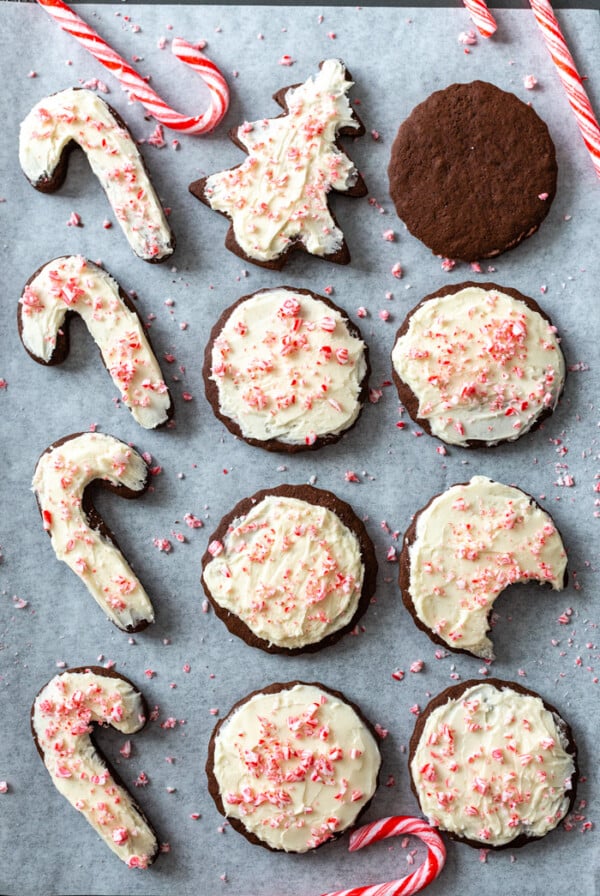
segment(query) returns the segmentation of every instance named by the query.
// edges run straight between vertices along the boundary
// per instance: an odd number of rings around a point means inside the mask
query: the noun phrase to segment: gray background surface
[[[97,76],[111,88],[107,97],[141,140],[155,129],[139,106],[131,106],[113,78],[34,4],[4,4],[0,37],[1,111],[6,130],[0,149],[4,313],[0,320],[0,419],[2,442],[0,608],[0,777],[10,788],[0,799],[0,892],[24,896],[63,894],[234,894],[316,896],[326,890],[400,876],[411,869],[399,840],[348,855],[347,838],[306,856],[276,855],[251,845],[225,826],[207,795],[203,765],[216,707],[223,715],[243,694],[273,681],[316,680],[343,691],[386,729],[382,782],[367,818],[418,811],[409,787],[405,750],[415,721],[410,709],[459,679],[480,678],[481,662],[463,655],[435,659],[435,648],[404,611],[396,583],[397,565],[385,561],[393,531],[404,532],[414,511],[445,487],[479,473],[520,485],[553,514],[568,547],[571,575],[568,591],[559,595],[531,586],[516,587],[498,601],[493,675],[519,681],[551,700],[571,723],[582,754],[579,821],[522,850],[490,853],[483,864],[477,851],[449,842],[447,867],[430,894],[594,894],[600,890],[597,830],[580,833],[585,820],[598,824],[598,704],[600,667],[595,477],[597,466],[599,184],[530,11],[498,11],[499,33],[464,52],[457,35],[471,26],[463,8],[436,10],[84,6],[81,14],[126,57],[143,57],[136,66],[175,107],[192,113],[204,107],[202,83],[156,43],[161,38],[207,39],[209,53],[229,77],[233,99],[225,124],[209,137],[182,137],[177,151],[165,129],[166,148],[141,147],[179,241],[172,264],[149,266],[132,256],[119,228],[101,226],[112,213],[82,153],[73,153],[65,186],[51,197],[34,192],[18,169],[18,124],[40,97]],[[416,103],[447,83],[485,78],[531,102],[548,123],[557,147],[560,174],[557,199],[539,233],[477,275],[461,263],[450,273],[398,222],[389,199],[386,168],[394,132]],[[200,560],[213,526],[240,498],[270,484],[310,481],[336,492],[365,517],[380,560],[379,588],[359,634],[320,654],[290,659],[262,654],[233,639],[214,615],[201,613]],[[441,285],[474,277],[518,288],[543,303],[559,328],[571,372],[559,410],[541,431],[496,450],[437,453],[437,440],[417,436],[410,420],[402,431],[388,362],[395,332],[409,308]],[[341,443],[315,454],[286,458],[261,452],[233,439],[214,418],[202,394],[201,359],[208,334],[219,313],[242,294],[282,283],[321,291],[327,286],[353,319],[362,304],[370,315],[359,323],[372,351],[372,387],[384,391],[381,401],[367,406],[358,425]],[[270,94],[310,75],[327,55],[343,57],[356,80],[353,97],[368,129],[382,136],[345,143],[367,181],[372,202],[336,197],[332,203],[350,246],[353,262],[345,269],[298,254],[281,274],[246,266],[222,247],[227,223],[188,195],[187,184],[198,176],[236,164],[243,156],[226,138],[227,129],[247,119],[279,114]],[[27,719],[32,698],[63,662],[72,667],[100,659],[134,679],[160,714],[133,740],[133,755],[127,762],[118,754],[124,738],[105,730],[97,738],[128,785],[144,770],[151,782],[135,795],[171,849],[146,873],[128,871],[56,792],[34,748]],[[55,560],[28,487],[37,457],[55,439],[94,424],[152,454],[161,471],[147,496],[130,503],[103,495],[98,504],[155,602],[157,622],[133,642],[106,621],[75,575]],[[172,353],[177,361],[163,366],[176,400],[176,428],[158,433],[144,432],[114,400],[115,391],[82,324],[73,322],[71,355],[62,367],[45,369],[28,358],[17,337],[16,308],[23,284],[39,265],[68,252],[100,260],[125,288],[136,291],[158,355]],[[560,17],[597,109],[600,105],[600,31],[597,13],[571,10]],[[182,521],[188,511],[204,519],[206,527],[192,531]],[[172,553],[160,553],[152,544],[155,537],[171,539]],[[83,228],[65,226],[72,210],[81,215]],[[534,92],[522,87],[528,73],[540,81]],[[397,260],[406,272],[399,282],[390,272]],[[574,477],[572,489],[556,485],[566,473]],[[295,60],[288,70],[277,63],[285,52]],[[557,618],[569,606],[574,610],[566,627]],[[417,658],[426,662],[421,674],[408,672]],[[160,727],[168,716],[182,721],[173,729]],[[401,683],[390,678],[396,667],[407,673]],[[391,227],[398,237],[390,244],[381,235]],[[345,481],[347,470],[357,472],[359,484]],[[392,312],[387,324],[377,316],[382,308]]]

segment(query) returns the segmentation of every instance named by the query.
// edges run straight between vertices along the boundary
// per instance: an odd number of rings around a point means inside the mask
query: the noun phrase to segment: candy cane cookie
[[[60,364],[67,356],[69,349],[69,322],[73,314],[80,315],[99,348],[103,362],[135,420],[143,427],[150,429],[163,425],[172,417],[173,409],[170,394],[136,308],[120,286],[106,271],[81,256],[65,256],[52,260],[40,268],[28,279],[19,302],[19,330],[24,347],[33,359],[44,365]]]
[[[451,649],[487,659],[493,659],[493,645],[486,633],[489,629],[489,618],[494,602],[510,584],[535,581],[561,591],[567,582],[567,555],[559,532],[550,516],[525,491],[476,475],[470,482],[455,485],[433,499],[416,514],[404,537],[400,561],[399,581],[404,603],[416,623],[433,641]]]
[[[413,791],[430,823],[456,839],[476,848],[515,848],[546,835],[557,827],[574,806],[578,774],[577,750],[570,727],[561,717],[560,712],[534,692],[515,683],[494,679],[483,681],[470,680],[449,688],[429,702],[418,718],[410,744],[409,764]]]
[[[173,253],[175,242],[164,212],[135,143],[124,122],[117,112],[90,90],[81,88],[69,88],[45,98],[36,104],[23,121],[20,130],[19,157],[22,170],[32,185],[41,192],[54,192],[61,186],[66,176],[69,152],[77,145],[84,151],[92,168],[106,194],[115,215],[134,253],[143,260],[150,262],[162,262]]]
[[[219,811],[227,817],[232,827],[253,843],[274,850],[303,853],[316,848],[340,835],[366,810],[376,790],[381,758],[372,727],[358,708],[340,693],[317,683],[292,682],[272,684],[243,698],[216,727],[211,738],[206,768],[210,792]]]
[[[334,443],[355,424],[367,398],[369,372],[368,349],[358,329],[341,308],[326,298],[304,289],[279,287],[244,296],[223,312],[213,329],[206,348],[203,373],[207,398],[215,414],[231,432],[252,445],[271,451],[293,453]]]
[[[261,491],[241,501],[222,520],[210,539],[203,560],[202,584],[215,612],[231,632],[251,645],[271,653],[295,654],[330,646],[351,630],[366,611],[375,591],[377,564],[374,548],[364,525],[349,505],[330,492],[304,485],[283,485]]]
[[[556,329],[547,315],[534,300],[513,289],[490,283],[466,282],[447,286],[428,296],[410,312],[398,331],[392,355],[393,377],[401,400],[413,420],[427,432],[449,444],[470,447],[492,446],[504,441],[512,441],[537,428],[556,408],[565,383],[566,366]]]
[[[72,434],[54,443],[41,455],[36,467],[32,485],[45,529],[50,537],[57,559],[64,561],[80,579],[111,621],[123,630],[131,632],[140,631],[154,620],[154,611],[144,588],[120,551],[115,538],[99,515],[92,502],[89,487],[93,482],[125,498],[133,498],[144,492],[148,485],[148,469],[141,455],[133,448],[110,435],[96,432]]]
[[[91,736],[94,724],[109,725],[126,735],[137,733],[144,727],[148,713],[143,695],[128,679],[112,670],[92,666],[69,669],[51,679],[38,693],[31,710],[31,727],[36,747],[56,788],[84,817],[111,850],[131,868],[146,868],[156,859],[159,849],[156,835],[142,811],[116,777],[95,745]]]

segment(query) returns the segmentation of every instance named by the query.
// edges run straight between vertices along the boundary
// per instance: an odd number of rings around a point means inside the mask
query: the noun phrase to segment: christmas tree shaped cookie
[[[353,83],[343,63],[335,58],[322,61],[318,74],[299,85],[284,88],[273,96],[284,110],[280,116],[243,124],[229,135],[235,144],[248,153],[248,158],[238,166],[193,182],[188,189],[201,201],[230,218],[231,222],[225,243],[228,249],[246,260],[263,267],[280,270],[290,252],[299,249],[340,264],[348,264],[350,256],[344,237],[328,205],[328,193],[333,190],[353,196],[366,195],[366,185],[351,160],[336,142],[340,136],[361,136],[365,128],[350,106],[347,94]]]

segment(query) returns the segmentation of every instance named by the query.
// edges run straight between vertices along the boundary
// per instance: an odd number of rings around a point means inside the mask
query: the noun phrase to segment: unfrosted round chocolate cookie
[[[418,627],[436,643],[452,650],[487,659],[494,659],[493,644],[487,636],[494,601],[512,584],[535,581],[561,591],[567,584],[567,557],[561,536],[552,519],[529,495],[518,488],[500,483],[483,476],[474,476],[470,482],[457,484],[431,499],[427,505],[418,511],[404,536],[399,562],[399,583],[404,603]]]
[[[418,717],[410,743],[409,765],[413,792],[429,821],[451,837],[473,847],[499,849],[520,847],[553,831],[573,808],[578,774],[576,745],[570,728],[554,706],[544,701],[538,694],[515,683],[492,678],[484,681],[470,680],[449,688],[431,700]]]
[[[283,485],[272,489],[265,489],[241,501],[224,517],[211,537],[203,559],[202,585],[217,615],[231,632],[251,645],[267,652],[291,655],[318,650],[331,645],[352,629],[367,609],[376,587],[377,561],[373,545],[364,525],[349,505],[332,493],[306,485]]]
[[[413,420],[428,433],[449,444],[464,447],[486,447],[513,440],[537,428],[554,410],[562,393],[566,374],[566,366],[554,325],[548,316],[533,299],[511,288],[489,283],[464,282],[446,286],[426,297],[408,314],[398,331],[392,355],[393,377],[400,399]]]
[[[335,442],[354,425],[367,398],[370,368],[367,347],[358,328],[350,321],[343,310],[328,299],[305,289],[282,286],[244,296],[223,312],[213,329],[205,351],[203,374],[207,398],[215,414],[231,432],[250,444],[267,450],[288,453],[314,449]]]
[[[381,759],[373,727],[358,707],[342,694],[321,684],[293,681],[273,684],[250,694],[235,704],[226,717],[217,724],[210,740],[206,768],[209,790],[219,812],[226,816],[232,827],[252,843],[276,851],[304,853],[336,838],[353,825],[368,807],[377,787]]]
[[[514,95],[482,80],[464,84],[455,84],[434,93],[416,107],[401,125],[393,145],[389,170],[390,192],[398,214],[412,234],[439,256],[467,261],[495,256],[516,245],[536,231],[548,213],[556,191],[557,169],[554,145],[546,125],[532,108]]]

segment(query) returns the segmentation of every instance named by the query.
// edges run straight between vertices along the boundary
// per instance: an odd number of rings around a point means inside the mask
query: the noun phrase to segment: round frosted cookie
[[[540,425],[555,409],[564,385],[566,369],[556,330],[550,319],[534,300],[513,289],[490,283],[467,282],[445,287],[428,296],[408,314],[398,331],[392,355],[393,377],[401,400],[413,420],[426,431],[447,443],[464,447],[489,446],[516,439]]]
[[[144,697],[132,682],[115,671],[95,666],[68,669],[51,679],[37,694],[31,710],[31,729],[38,752],[56,788],[88,822],[111,850],[131,868],[145,868],[154,861],[159,851],[157,836],[142,811],[97,749],[91,736],[94,724],[109,725],[125,735],[134,734],[144,727],[148,714]]]
[[[241,298],[223,313],[213,329],[206,349],[203,372],[207,397],[216,415],[230,431],[250,444],[270,450],[290,453],[315,448],[335,442],[356,422],[367,396],[369,369],[368,350],[358,329],[334,303],[307,290],[280,287],[260,291]]]
[[[331,493],[305,485],[283,486],[261,491],[241,501],[219,524],[204,555],[202,583],[215,612],[231,632],[251,645],[271,653],[294,654],[321,649],[334,643],[353,628],[368,606],[376,587],[377,563],[374,549],[364,525],[350,506]]]
[[[315,848],[337,837],[354,824],[370,803],[376,789],[381,760],[373,728],[358,708],[340,693],[318,683],[293,682],[273,684],[242,699],[216,727],[211,738],[206,768],[210,792],[219,811],[227,817],[232,827],[253,843],[274,850],[302,853]]]
[[[577,776],[577,751],[570,728],[556,709],[534,692],[513,683],[491,678],[483,682],[471,680],[449,688],[429,702],[417,720],[411,741],[409,762],[412,788],[423,812],[431,824],[448,833],[453,838],[474,847],[505,848],[522,846],[551,832],[571,810],[575,800]]]
[[[554,145],[546,125],[532,108],[513,95],[486,82],[475,81],[467,84],[455,84],[434,93],[416,107],[401,125],[393,145],[389,169],[390,192],[398,214],[412,234],[439,256],[468,261],[495,256],[516,245],[536,231],[548,213],[556,192],[557,169]]]
[[[561,590],[567,584],[567,558],[561,537],[551,517],[529,495],[517,488],[499,483],[482,476],[474,476],[470,482],[455,485],[433,499],[416,514],[404,537],[400,560],[399,582],[404,603],[417,625],[435,642],[451,649],[487,659],[493,659],[493,644],[486,634],[493,605],[505,588],[516,583],[533,581],[551,585],[554,590]]]

